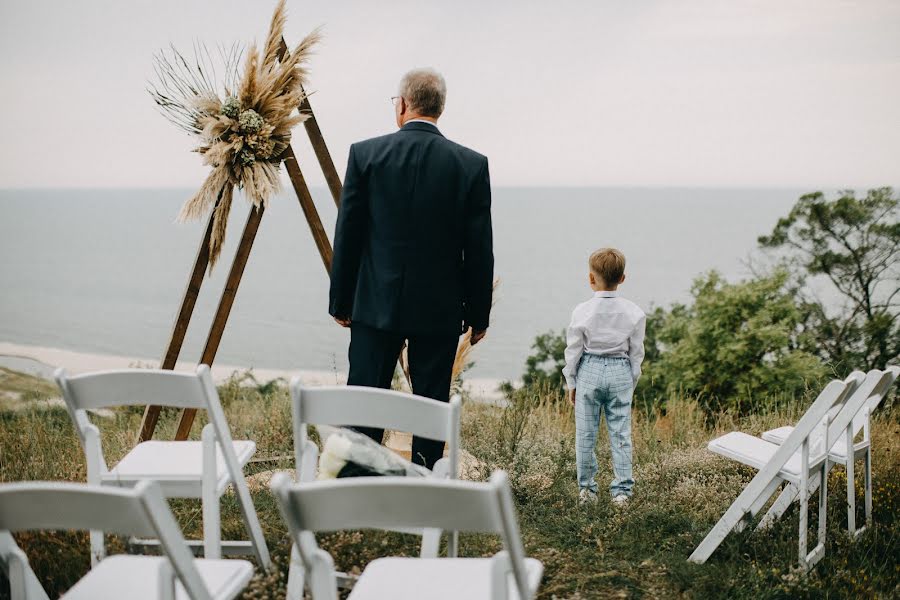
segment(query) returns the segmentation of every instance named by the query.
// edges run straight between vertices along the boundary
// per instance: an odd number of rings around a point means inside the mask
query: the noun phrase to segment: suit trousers
[[[349,359],[350,365],[348,385],[367,386],[387,389],[391,386],[397,363],[404,341],[408,341],[408,363],[414,394],[445,402],[449,401],[452,370],[459,339],[459,335],[435,334],[405,334],[377,329],[354,321],[351,325],[351,341],[349,349]],[[412,444],[412,462],[430,469],[443,456],[445,442],[414,436]],[[384,434],[384,429],[367,427],[353,427],[381,444]]]

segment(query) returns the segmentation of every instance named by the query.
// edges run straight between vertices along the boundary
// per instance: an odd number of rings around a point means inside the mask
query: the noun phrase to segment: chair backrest
[[[850,382],[834,380],[828,383],[812,404],[798,421],[794,428],[769,461],[757,474],[751,484],[756,481],[765,479],[767,484],[802,445],[806,441],[810,438],[815,428],[820,425],[825,416],[833,406],[843,404],[864,380],[861,373],[859,377],[853,377]],[[819,455],[825,451],[824,447],[818,450]],[[748,485],[745,491],[752,486]]]
[[[305,425],[362,426],[399,430],[423,437],[448,442],[451,477],[456,477],[458,461],[461,401],[457,395],[448,403],[401,392],[360,386],[305,387],[296,376],[291,382],[292,408],[296,462],[299,470],[307,437]]]
[[[0,485],[0,533],[30,530],[98,530],[159,539],[163,551],[168,558],[175,573],[192,599],[209,599],[210,595],[194,564],[192,555],[188,548],[158,484],[152,481],[142,481],[132,489],[108,488],[84,484],[53,482],[18,483]]]
[[[64,369],[58,369],[54,375],[68,402],[76,409],[81,410],[119,406],[150,405],[200,409],[206,408],[204,393],[198,374],[156,369],[128,369],[94,372],[68,377]]]
[[[858,370],[853,370],[843,381],[848,387],[844,399],[845,403],[854,394],[859,392],[859,391],[868,376],[865,372]],[[829,420],[832,420],[843,407],[843,403],[837,403],[829,410]]]
[[[863,409],[854,416],[853,421],[852,433],[854,437],[863,429],[867,417],[864,410],[868,408],[868,414],[871,415],[886,396],[900,375],[900,366],[888,366],[885,370],[886,376],[882,380],[866,401]]]
[[[86,427],[89,423],[85,410],[119,406],[152,405],[182,408],[207,409],[207,401],[199,367],[196,373],[190,373],[153,369],[127,369],[95,372],[69,377],[64,368],[58,368],[54,375],[78,434],[84,443]]]
[[[828,434],[829,445],[833,446],[843,435],[848,426],[852,426],[854,419],[862,414],[870,399],[874,395],[884,395],[888,390],[893,379],[891,372],[874,369],[866,374],[865,379],[843,405],[841,409],[829,423]]]
[[[11,600],[50,600],[30,566],[26,555],[18,546],[9,531],[0,531],[0,567],[9,581],[10,593]]]
[[[272,479],[271,487],[292,536],[300,552],[305,551],[300,535],[306,532],[332,531],[354,529],[434,528],[455,531],[492,533],[500,535],[510,558],[511,568],[521,598],[530,598],[533,592],[528,587],[524,561],[525,557],[508,479],[504,471],[495,471],[487,483],[431,478],[399,477],[353,478],[294,484],[283,472]]]
[[[841,412],[846,408],[847,404],[854,402],[855,398],[867,396],[872,388],[866,382],[874,382],[878,377],[877,373],[864,373],[858,370],[853,370],[843,381],[847,387],[844,393],[836,398],[834,403],[827,412],[828,419],[820,421],[810,434],[810,455],[814,457],[820,455],[825,452],[825,437],[827,432],[826,423],[830,425]]]

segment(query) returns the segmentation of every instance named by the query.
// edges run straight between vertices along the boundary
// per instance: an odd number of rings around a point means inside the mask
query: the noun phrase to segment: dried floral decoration
[[[312,49],[321,37],[318,30],[313,31],[291,51],[280,57],[286,16],[285,0],[280,0],[273,15],[268,36],[261,54],[254,45],[247,54],[242,78],[238,81],[237,65],[243,54],[234,47],[220,53],[225,65],[222,96],[217,89],[215,68],[205,47],[195,47],[194,60],[191,64],[175,49],[154,56],[158,83],[149,90],[154,100],[170,121],[183,130],[199,138],[201,144],[195,150],[212,169],[199,191],[183,205],[178,218],[181,222],[200,218],[214,208],[213,227],[209,248],[210,271],[218,259],[223,244],[235,186],[243,190],[249,202],[263,208],[280,189],[279,172],[282,153],[290,144],[292,128],[309,117],[296,111],[305,96],[306,68]]]

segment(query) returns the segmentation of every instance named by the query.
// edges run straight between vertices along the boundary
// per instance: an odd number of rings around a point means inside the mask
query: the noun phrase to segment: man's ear
[[[619,281],[619,284],[621,284],[625,281],[626,277],[625,273],[624,272]]]
[[[400,100],[400,114],[401,116],[406,114],[408,110],[408,106],[405,99],[401,95]]]
[[[596,285],[596,280],[593,272],[591,271],[589,271],[589,283],[592,285]]]

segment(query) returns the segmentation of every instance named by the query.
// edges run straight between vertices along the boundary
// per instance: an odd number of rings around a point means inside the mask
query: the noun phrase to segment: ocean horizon
[[[689,300],[693,279],[714,268],[733,281],[750,275],[747,262],[756,250],[756,238],[771,231],[779,217],[785,216],[799,196],[815,188],[495,187],[493,191],[494,245],[499,286],[488,338],[475,348],[470,378],[499,380],[519,378],[535,335],[565,328],[573,306],[589,296],[586,260],[598,246],[618,246],[627,256],[627,278],[620,292],[647,310]],[[175,224],[180,205],[194,190],[175,188],[103,188],[37,189],[0,189],[0,282],[0,342],[119,356],[162,357],[199,244],[204,222]],[[287,189],[274,199],[265,213],[215,362],[264,369],[346,373],[349,332],[335,325],[327,313],[328,280],[296,198]],[[198,360],[249,208],[240,198],[234,203],[222,259],[204,282],[180,358],[186,361]],[[337,210],[325,187],[311,190],[330,238]]]

